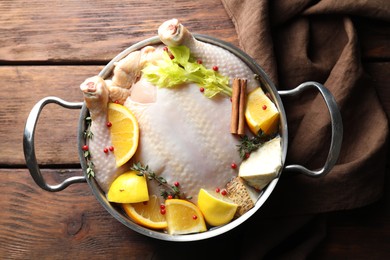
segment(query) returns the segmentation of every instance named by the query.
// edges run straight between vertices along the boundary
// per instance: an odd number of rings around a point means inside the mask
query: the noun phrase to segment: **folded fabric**
[[[276,188],[261,210],[263,214],[270,216],[318,213],[346,209],[350,209],[366,205],[378,199],[383,194],[387,149],[388,127],[387,118],[375,90],[375,84],[364,71],[360,57],[359,40],[351,17],[362,16],[385,20],[390,20],[390,3],[386,1],[358,1],[354,0],[340,1],[313,1],[305,0],[283,1],[249,0],[244,1],[234,0],[221,0],[234,24],[238,35],[240,46],[243,50],[253,57],[271,78],[279,90],[291,89],[306,81],[317,81],[326,86],[334,96],[339,106],[343,118],[344,134],[341,151],[338,162],[329,174],[320,178],[312,178],[298,174],[283,174]],[[289,143],[286,164],[301,164],[311,169],[315,169],[322,166],[327,156],[330,142],[330,118],[326,107],[319,93],[309,91],[298,97],[282,99],[288,119]]]

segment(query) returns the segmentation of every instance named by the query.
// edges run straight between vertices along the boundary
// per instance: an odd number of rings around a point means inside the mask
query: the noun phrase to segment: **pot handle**
[[[284,169],[288,171],[296,171],[312,177],[318,177],[326,175],[332,168],[335,164],[338,158],[340,151],[342,142],[343,134],[343,129],[342,118],[337,104],[335,99],[329,90],[321,84],[313,81],[309,81],[301,84],[294,89],[290,90],[278,91],[280,96],[295,96],[306,90],[313,88],[318,90],[321,94],[324,100],[329,111],[331,122],[332,133],[331,138],[331,142],[328,154],[328,156],[324,165],[322,168],[315,170],[310,170],[300,165],[287,165]]]
[[[40,114],[44,106],[48,104],[53,103],[57,104],[65,108],[74,109],[80,109],[84,103],[80,102],[68,102],[56,97],[46,97],[41,100],[34,106],[29,115],[27,119],[24,131],[23,139],[23,143],[24,153],[26,164],[32,177],[38,186],[45,190],[53,192],[60,191],[64,189],[71,184],[76,183],[86,182],[85,176],[76,176],[70,177],[66,179],[62,182],[58,184],[54,185],[50,185],[46,183],[41,173],[36,157],[35,152],[34,141],[34,137],[36,125]]]

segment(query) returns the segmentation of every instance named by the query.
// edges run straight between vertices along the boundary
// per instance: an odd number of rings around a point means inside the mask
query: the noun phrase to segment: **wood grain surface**
[[[198,2],[194,1],[139,1],[135,0],[127,1],[106,0],[102,1],[56,0],[47,1],[43,0],[27,1],[15,0],[5,0],[0,2],[0,10],[1,14],[0,21],[2,28],[0,32],[0,59],[6,62],[49,62],[92,63],[108,61],[125,48],[141,40],[156,35],[157,29],[162,21],[172,18],[178,18],[195,32],[217,36],[222,39],[237,44],[237,39],[232,22],[228,17],[220,1],[216,0]]]
[[[141,40],[156,35],[157,26],[163,21],[172,18],[178,18],[194,32],[212,35],[239,46],[234,27],[219,0],[201,1],[164,1],[64,0],[1,0],[0,5],[0,72],[1,76],[0,117],[2,124],[0,131],[0,188],[2,192],[0,203],[0,259],[176,259],[188,256],[193,259],[209,256],[238,259],[240,252],[234,249],[244,229],[239,228],[223,237],[194,243],[182,243],[176,244],[155,240],[141,235],[127,228],[113,218],[97,201],[86,183],[75,184],[60,192],[52,193],[44,191],[35,184],[25,165],[22,140],[25,123],[31,109],[41,99],[48,96],[55,96],[71,102],[83,101],[78,85],[86,78],[97,74],[110,59],[127,47]],[[313,255],[313,259],[382,259],[390,254],[387,244],[390,240],[390,198],[388,188],[384,198],[370,206],[353,211],[330,214],[328,219],[328,236]],[[67,177],[81,175],[77,151],[77,132],[79,111],[67,109],[51,104],[44,108],[38,122],[35,136],[37,157],[48,183],[57,183]],[[362,19],[356,22],[358,32],[361,37],[362,55],[366,71],[378,84],[378,94],[382,101],[386,112],[390,114],[389,86],[390,58],[390,25]]]

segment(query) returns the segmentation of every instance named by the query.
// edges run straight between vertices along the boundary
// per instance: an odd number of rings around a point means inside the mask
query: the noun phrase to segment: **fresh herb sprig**
[[[262,131],[260,130],[257,135],[250,137],[246,135],[245,135],[240,138],[241,144],[237,145],[239,154],[241,158],[242,159],[243,159],[247,158],[250,154],[251,153],[256,150],[264,144],[265,142],[270,140],[274,136],[267,135]]]
[[[90,118],[89,116],[85,118],[85,120],[87,127],[86,125],[86,130],[84,132],[84,138],[88,139],[92,139],[93,138],[93,134],[91,130],[90,131],[90,126],[92,122],[91,116]]]
[[[95,177],[94,166],[93,162],[92,161],[88,159],[87,162],[87,176],[88,178]]]
[[[94,165],[91,159],[91,154],[87,145],[86,145],[82,148],[84,151],[84,158],[86,159],[87,167],[87,176],[88,178],[95,177]],[[86,117],[85,119],[86,125],[86,129],[84,132],[84,138],[87,139],[91,139],[93,138],[93,134],[91,130],[90,131],[90,126],[92,122],[92,121],[91,117]]]
[[[154,171],[150,170],[148,165],[143,165],[139,162],[132,164],[134,165],[130,167],[131,170],[139,172],[136,174],[140,176],[145,176],[151,181],[155,181],[157,182],[159,186],[163,186],[163,190],[162,188],[161,191],[160,195],[165,199],[166,199],[170,196],[172,196],[172,198],[181,198],[190,199],[189,197],[185,197],[183,193],[180,190],[180,188],[174,185],[169,185],[166,180],[166,179],[161,176],[158,176]]]

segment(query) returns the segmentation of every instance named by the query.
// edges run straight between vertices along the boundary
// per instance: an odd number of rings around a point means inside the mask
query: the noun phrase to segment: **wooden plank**
[[[0,2],[0,13],[0,63],[21,62],[41,62],[45,61],[54,62],[106,62],[123,49],[136,42],[155,35],[158,27],[163,21],[172,18],[178,18],[194,32],[212,35],[237,45],[238,42],[234,26],[219,0],[205,1],[200,5],[195,1],[170,1],[166,0],[150,2],[128,1],[119,3],[115,0],[101,1],[83,1],[73,0],[65,1],[53,0],[47,1],[5,0]],[[355,23],[362,48],[362,58],[381,60],[390,58],[389,43],[389,27],[386,23],[364,19],[355,18]]]
[[[129,259],[207,258],[238,258],[246,233],[251,228],[246,225],[218,239],[189,243],[174,244],[147,238],[130,230],[111,217],[94,198],[87,184],[77,184],[57,193],[51,193],[41,190],[33,181],[27,170],[14,168],[24,164],[22,149],[22,134],[26,118],[33,105],[41,98],[53,95],[69,101],[83,101],[78,86],[85,78],[98,73],[102,66],[1,66],[3,94],[0,98],[0,119],[3,124],[0,130],[1,149],[0,156],[0,187],[3,193],[0,203],[0,258],[15,259],[85,259],[92,257],[98,259]],[[133,0],[120,2],[112,0],[101,1],[19,0],[1,0],[0,5],[0,64],[46,64],[104,64],[127,46],[156,34],[157,27],[164,20],[175,17],[180,19],[194,32],[212,35],[237,45],[236,33],[219,0],[205,1],[200,5],[197,1],[168,1],[142,2]],[[328,237],[313,256],[317,259],[363,258],[386,259],[390,254],[387,248],[390,233],[389,212],[389,192],[384,199],[374,206],[355,211],[337,213],[330,216]],[[74,169],[78,163],[76,138],[79,111],[64,109],[50,104],[42,113],[37,129],[36,142],[37,156],[41,164],[62,164],[63,170],[42,170],[50,183],[56,183],[68,176],[80,175],[82,170]],[[366,71],[371,75],[387,115],[390,115],[390,94],[388,89],[389,53],[389,27],[385,24],[373,21],[357,21],[356,26],[361,45],[363,60],[388,62],[365,64]]]
[[[165,259],[171,258],[178,259],[207,259],[211,256],[233,256],[240,251],[229,251],[240,238],[239,233],[231,232],[221,238],[191,243],[171,243],[150,238],[139,234],[123,225],[110,215],[97,201],[86,183],[72,185],[60,192],[52,193],[40,189],[33,181],[25,169],[0,169],[0,188],[3,193],[0,205],[0,258],[11,259],[88,259],[92,258],[97,259]],[[43,170],[50,181],[59,181],[57,170]],[[70,170],[66,174],[62,173],[60,178],[81,174],[79,170]]]
[[[46,96],[57,96],[66,100],[77,102],[82,101],[82,95],[79,89],[79,84],[86,78],[96,74],[101,70],[101,66],[5,66],[0,68],[0,72],[3,76],[3,84],[2,89],[9,94],[0,96],[0,120],[4,123],[0,130],[0,137],[2,149],[0,156],[0,165],[19,165],[24,164],[24,158],[21,139],[27,117],[34,104]],[[37,157],[42,164],[78,164],[78,159],[76,146],[79,111],[65,109],[55,105],[49,105],[43,111],[36,130],[36,143]],[[387,115],[390,115],[390,94],[388,88],[388,78],[386,73],[389,69],[389,63],[367,63],[364,68],[372,78]]]
[[[132,255],[140,257],[152,250],[152,244],[147,243],[147,238],[143,237],[128,229],[113,218],[94,198],[87,184],[75,184],[60,192],[52,193],[41,190],[32,180],[25,170],[6,170],[2,169],[0,174],[3,180],[0,185],[3,192],[0,215],[0,224],[1,228],[0,237],[0,255],[9,259],[49,259],[55,256],[58,259],[86,259],[87,254],[96,254],[97,256],[110,252],[112,256],[122,257],[126,255]],[[47,175],[58,174],[54,171],[43,171]],[[80,169],[68,174],[75,175],[80,174]]]
[[[123,49],[141,40],[157,35],[158,26],[164,21],[173,18],[178,18],[193,32],[212,35],[234,44],[238,43],[233,24],[219,0],[203,1],[201,5],[196,1],[169,0],[155,1],[117,1],[113,0],[101,1],[88,1],[70,0],[66,1],[54,0],[38,0],[34,1],[18,0],[5,0],[0,2],[0,62],[19,61],[58,61],[62,62],[75,61],[89,62],[109,60]]]
[[[312,255],[312,259],[348,259],[352,258],[357,259],[388,259],[390,255],[390,250],[387,245],[390,240],[390,219],[389,202],[388,198],[384,198],[379,201],[369,206],[359,209],[343,212],[336,212],[329,214],[327,233],[326,238]]]
[[[24,164],[24,159],[22,143],[22,137],[26,121],[29,114],[34,105],[41,99],[48,96],[57,96],[67,101],[76,102],[83,101],[82,93],[79,89],[79,85],[86,78],[98,74],[102,67],[98,66],[30,66],[11,67],[5,66],[0,68],[0,72],[3,76],[1,89],[7,95],[0,95],[0,120],[2,123],[0,130],[1,150],[0,155],[0,165],[19,165]],[[78,164],[77,145],[77,135],[78,123],[80,111],[66,109],[54,104],[49,104],[42,111],[36,130],[36,150],[39,163],[46,164]]]
[[[54,259],[86,259],[92,256],[96,259],[166,259],[170,258],[201,259],[208,259],[212,256],[230,259],[239,259],[239,255],[246,253],[239,251],[247,247],[242,243],[248,239],[248,235],[253,236],[250,225],[244,225],[220,237],[197,242],[181,243],[173,243],[152,239],[139,234],[127,228],[111,216],[97,201],[86,183],[75,184],[60,192],[52,193],[40,189],[33,181],[25,169],[0,169],[0,188],[3,193],[0,205],[0,257],[8,259]],[[334,213],[329,217],[328,235],[325,241],[313,254],[314,259],[344,259],[355,256],[361,259],[386,259],[390,254],[387,245],[390,238],[390,232],[389,211],[384,211],[384,207],[388,204],[389,200],[382,200],[375,204],[358,210]],[[44,170],[43,173],[50,183],[57,182],[67,177],[81,174],[79,169],[69,169],[68,171]],[[268,236],[264,232],[258,236]],[[255,220],[248,222],[253,224]]]

